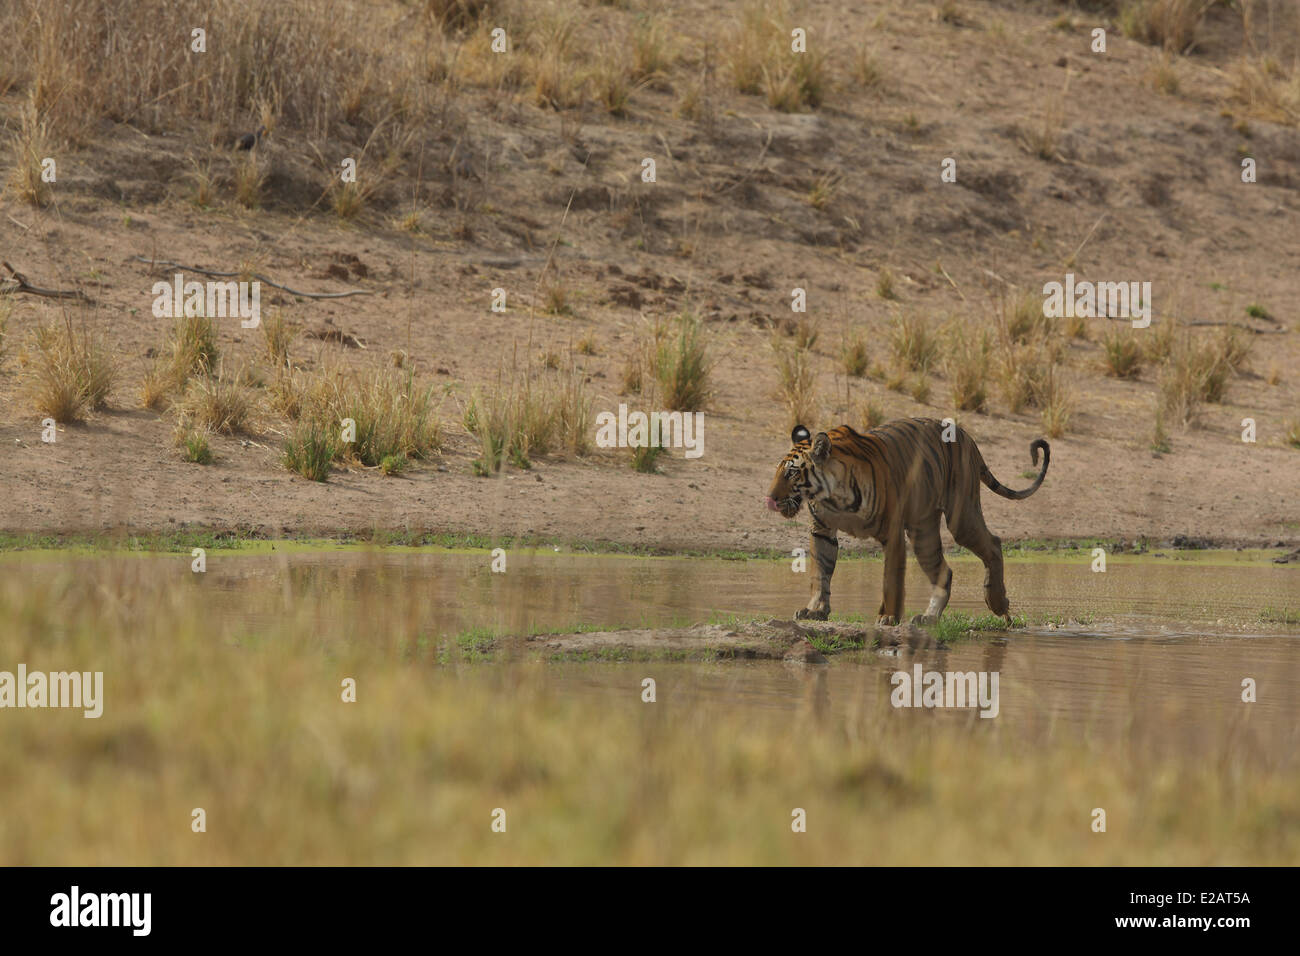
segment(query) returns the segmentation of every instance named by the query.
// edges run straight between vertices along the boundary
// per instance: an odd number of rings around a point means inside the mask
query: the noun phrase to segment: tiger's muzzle
[[[765,500],[769,510],[778,511],[786,518],[793,518],[798,512],[803,501],[799,495],[795,494],[778,501],[769,496]]]

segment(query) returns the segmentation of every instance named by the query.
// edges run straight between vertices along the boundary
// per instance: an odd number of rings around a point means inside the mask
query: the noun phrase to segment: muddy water
[[[1007,580],[1013,611],[1028,616],[1030,627],[937,647],[930,643],[835,655],[828,666],[798,667],[777,662],[556,664],[547,677],[563,689],[627,700],[649,668],[657,674],[662,697],[696,701],[703,707],[752,708],[834,719],[882,713],[888,707],[891,674],[921,665],[923,670],[999,672],[999,720],[980,720],[972,710],[913,710],[904,719],[954,720],[1015,730],[1029,736],[1067,732],[1131,737],[1150,725],[1165,728],[1151,746],[1195,749],[1200,735],[1241,723],[1241,747],[1266,749],[1268,761],[1289,761],[1300,747],[1300,627],[1260,621],[1264,608],[1300,610],[1300,568],[1220,558],[1165,561],[1119,556],[1109,558],[1105,574],[1091,571],[1091,557],[1008,560]],[[509,553],[506,574],[491,573],[488,554],[394,550],[209,555],[205,575],[191,575],[188,555],[130,558],[29,555],[5,562],[5,574],[42,575],[74,566],[80,574],[103,574],[108,562],[136,562],[149,577],[180,579],[206,611],[254,632],[282,624],[288,611],[354,601],[362,615],[378,601],[402,602],[423,633],[451,636],[472,630],[502,634],[691,624],[723,616],[788,618],[807,598],[808,575],[792,573],[790,562],[568,555],[543,551]],[[831,599],[836,616],[855,614],[872,621],[880,596],[880,560],[841,561]],[[955,558],[952,607],[981,614],[983,568],[973,559]],[[907,607],[918,610],[927,599],[928,585],[915,567],[908,567]],[[1254,679],[1259,701],[1243,711],[1242,681]],[[1051,627],[1048,618],[1074,623]]]

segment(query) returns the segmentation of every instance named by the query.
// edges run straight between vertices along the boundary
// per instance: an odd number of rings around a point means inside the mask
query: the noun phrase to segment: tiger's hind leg
[[[922,526],[914,530],[911,535],[914,555],[932,584],[932,590],[928,606],[923,614],[914,616],[911,622],[915,624],[930,624],[938,621],[946,607],[951,593],[952,572],[943,557],[939,523],[939,513],[935,512]]]
[[[968,506],[949,516],[949,529],[957,543],[970,550],[982,560],[986,569],[985,583],[984,587],[986,604],[992,612],[1010,622],[1009,605],[1005,588],[1002,551],[1000,538],[990,532],[985,523],[977,502],[975,506]]]

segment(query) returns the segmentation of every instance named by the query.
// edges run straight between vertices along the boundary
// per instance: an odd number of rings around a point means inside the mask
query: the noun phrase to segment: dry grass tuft
[[[181,377],[182,384],[192,374],[206,374],[217,367],[220,352],[216,340],[216,330],[211,318],[201,316],[181,316],[176,319],[171,334],[170,342],[173,365]]]
[[[1126,0],[1119,11],[1118,23],[1125,36],[1176,53],[1185,54],[1194,47],[1198,30],[1206,12],[1213,4],[1213,0]]]
[[[544,312],[551,315],[571,315],[573,311],[569,289],[567,285],[557,278],[544,283],[542,290],[542,307]]]
[[[318,382],[309,386],[300,418],[313,419],[327,424],[335,433],[337,457],[368,467],[379,467],[385,458],[396,455],[419,459],[428,457],[442,448],[441,425],[433,386],[418,387],[411,371],[404,374],[382,370],[366,373],[335,368],[323,375]],[[348,442],[344,434],[345,420],[351,420],[355,433]]]
[[[1066,381],[1058,367],[1053,365],[1048,367],[1042,402],[1042,423],[1049,437],[1058,438],[1065,434],[1075,406],[1075,393],[1073,387]]]
[[[784,344],[774,338],[772,343],[778,375],[777,396],[787,409],[788,425],[792,428],[795,424],[817,421],[819,417],[819,404],[817,396],[816,377],[812,364],[810,352],[806,349]]]
[[[667,410],[700,411],[707,405],[712,393],[712,360],[709,356],[707,340],[701,323],[692,313],[683,313],[675,320],[674,327],[662,326],[655,332],[655,347],[653,355],[653,371]]]
[[[882,268],[877,278],[876,289],[876,293],[879,298],[888,301],[893,301],[898,299],[897,293],[892,272],[887,268]]]
[[[867,44],[863,43],[856,50],[852,66],[852,77],[856,83],[864,89],[871,91],[878,92],[884,89],[885,85],[886,74],[879,58]]]
[[[950,350],[944,364],[945,373],[951,384],[953,406],[958,410],[982,412],[986,410],[988,395],[988,379],[992,358],[992,340],[987,328],[976,334],[957,326],[953,332]]]
[[[475,390],[465,407],[463,421],[465,427],[479,442],[479,458],[472,463],[475,473],[483,477],[499,472],[507,460],[519,468],[530,469],[532,457],[560,450],[582,456],[591,450],[592,402],[586,388],[584,372],[571,362],[554,377],[539,378],[529,369],[499,369],[494,387]]]
[[[857,420],[865,427],[857,429],[861,431],[877,427],[886,421],[886,412],[881,404],[870,398],[866,398],[857,406]]]
[[[213,459],[210,441],[210,434],[207,429],[200,427],[190,427],[180,424],[176,429],[174,435],[174,442],[181,451],[183,460],[191,463],[207,465],[211,463]]]
[[[1155,91],[1164,95],[1174,95],[1178,93],[1180,86],[1180,73],[1175,58],[1169,51],[1165,51],[1159,58],[1152,63],[1146,72],[1145,77]]]
[[[659,85],[671,70],[677,58],[670,30],[658,17],[646,15],[638,17],[630,38],[631,77],[635,82]]]
[[[117,367],[104,340],[84,328],[79,332],[74,330],[70,318],[61,325],[42,326],[35,331],[30,348],[22,355],[22,387],[36,411],[61,423],[83,420],[88,411],[104,408],[117,374]]]
[[[261,205],[263,189],[267,178],[260,168],[255,153],[251,151],[235,162],[234,171],[234,184],[236,201],[242,206],[248,209],[258,209]]]
[[[299,331],[287,322],[282,311],[278,308],[272,310],[270,314],[261,324],[265,349],[271,364],[277,368],[287,368],[291,366],[289,350]]]
[[[13,308],[10,294],[0,294],[0,370],[2,372],[7,354],[7,346],[8,324],[13,312]]]
[[[43,180],[43,163],[47,158],[51,158],[52,146],[48,123],[40,116],[35,108],[29,104],[21,110],[18,127],[13,136],[12,145],[14,159],[8,185],[21,200],[38,207],[46,205],[52,196],[51,185]]]
[[[1169,418],[1185,427],[1200,424],[1203,403],[1221,403],[1224,399],[1231,376],[1241,368],[1247,358],[1251,344],[1234,329],[1227,328],[1215,337],[1196,339],[1187,333],[1173,348],[1159,378],[1159,385],[1163,411]]]
[[[1138,339],[1131,329],[1116,329],[1104,335],[1102,340],[1103,356],[1102,366],[1108,376],[1123,379],[1137,378],[1141,370],[1143,354],[1143,349]]]
[[[1002,344],[999,366],[1000,385],[1003,396],[1012,414],[1017,414],[1027,407],[1043,407],[1047,398],[1051,361],[1044,346],[1038,342],[1029,344]]]
[[[338,456],[339,446],[332,426],[315,419],[303,419],[298,422],[282,447],[282,462],[288,470],[314,481],[323,482],[327,480],[332,461]]]
[[[1276,60],[1266,57],[1242,57],[1231,65],[1228,72],[1230,101],[1243,107],[1250,117],[1280,124],[1294,126],[1300,121],[1300,70],[1285,71]]]
[[[190,380],[181,399],[175,407],[181,426],[187,430],[195,428],[215,433],[229,434],[248,432],[255,403],[255,396],[251,390],[239,382],[239,375],[228,375],[222,367],[213,374],[198,376]]]
[[[13,48],[25,51],[18,78],[58,139],[84,136],[102,117],[152,132],[178,122],[226,124],[232,116],[254,117],[270,102],[276,115],[292,118],[297,131],[309,142],[342,138],[350,129],[372,128],[394,115],[413,127],[433,112],[433,88],[383,82],[383,76],[420,76],[424,48],[419,30],[393,33],[405,11],[362,4],[285,3],[272,0],[14,0],[0,7],[0,28]],[[220,37],[209,29],[206,52],[191,51],[188,39],[195,24],[221,24]],[[156,42],[159,36],[183,37],[185,42],[172,45]]]
[[[843,345],[841,355],[844,369],[846,374],[852,377],[860,378],[866,375],[870,362],[868,349],[864,333],[859,331]]]
[[[152,410],[161,411],[167,408],[177,389],[172,364],[164,360],[154,360],[147,368],[142,378],[138,393],[142,407]]]
[[[816,108],[821,105],[829,88],[828,64],[821,48],[809,39],[807,51],[796,53],[791,49],[791,30],[793,26],[784,5],[755,0],[743,9],[728,59],[733,86],[741,93],[763,95],[771,108],[786,112],[794,112],[805,107]]]
[[[1150,445],[1151,450],[1157,454],[1167,454],[1172,450],[1166,430],[1165,417],[1165,409],[1163,403],[1158,398],[1156,402]]]
[[[498,13],[503,5],[497,0],[424,0],[423,7],[424,16],[442,32],[456,32],[471,29],[493,14]]]
[[[926,372],[938,357],[940,344],[936,333],[928,321],[917,313],[897,316],[891,324],[889,334],[889,344],[898,363],[904,368],[915,371]]]

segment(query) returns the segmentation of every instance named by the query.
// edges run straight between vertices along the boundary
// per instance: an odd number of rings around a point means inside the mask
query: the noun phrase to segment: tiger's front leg
[[[899,528],[890,533],[883,542],[884,548],[883,599],[879,613],[878,624],[885,626],[897,625],[903,616],[905,567],[906,555],[902,530]]]
[[[814,517],[814,525],[810,535],[810,549],[815,569],[815,576],[810,585],[811,595],[808,605],[795,613],[795,619],[827,620],[830,612],[830,583],[837,562],[838,550],[837,534]]]

